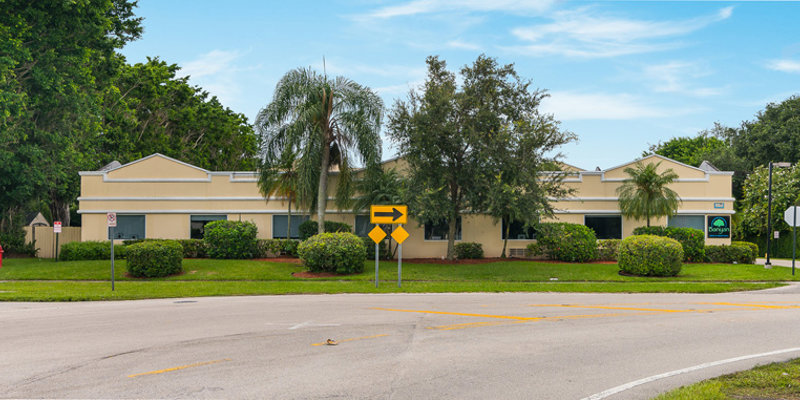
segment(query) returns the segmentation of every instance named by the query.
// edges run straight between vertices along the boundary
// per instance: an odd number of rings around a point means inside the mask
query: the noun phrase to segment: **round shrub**
[[[706,257],[704,249],[705,247],[705,236],[703,231],[694,228],[668,227],[653,226],[651,227],[639,227],[633,230],[634,235],[653,235],[669,237],[678,241],[682,246],[684,253],[684,261],[689,262],[704,262]]]
[[[307,269],[312,272],[328,272],[344,274],[363,272],[366,255],[366,250],[363,240],[352,233],[345,232],[343,233],[326,233],[315,235],[304,241],[298,247],[298,253]]]
[[[535,257],[543,254],[543,251],[541,247],[538,242],[532,242],[534,243],[529,243],[526,247],[526,257]]]
[[[675,276],[680,272],[684,255],[682,245],[677,241],[670,238],[652,235],[635,235],[624,239],[620,242],[618,263],[621,271],[630,274],[642,276]]]
[[[127,253],[127,271],[131,276],[147,278],[162,277],[180,273],[182,269],[183,247],[176,240],[155,240],[151,241],[145,241],[128,246]]]
[[[484,258],[484,252],[480,243],[472,242],[463,242],[461,243],[455,244],[455,251],[457,259],[479,259]]]
[[[751,264],[755,263],[755,260],[758,256],[759,252],[759,248],[757,244],[751,242],[743,241],[732,241],[731,246],[739,246],[748,248],[750,251],[749,262],[747,263]]]
[[[183,239],[178,241],[183,248],[183,258],[207,258],[207,245],[204,240],[200,239]]]
[[[731,246],[723,245],[712,245],[706,246],[706,257],[708,261],[715,263],[726,263],[730,264],[734,263],[741,264],[753,264],[755,261],[755,256],[752,248],[746,245],[738,245],[733,242]]]
[[[207,244],[207,253],[211,258],[222,259],[251,259],[257,251],[257,228],[252,222],[219,220],[210,222],[205,227],[204,239]]]
[[[569,262],[584,262],[594,260],[597,254],[596,236],[593,230],[585,225],[566,223],[541,223],[538,228],[537,242],[545,254],[552,259]]]

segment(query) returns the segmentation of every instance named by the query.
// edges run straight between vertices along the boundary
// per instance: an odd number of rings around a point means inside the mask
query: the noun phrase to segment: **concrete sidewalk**
[[[781,259],[771,258],[770,261],[772,266],[774,267],[778,266],[783,267],[787,267],[791,268],[792,264],[792,259]],[[759,265],[764,265],[767,259],[763,258],[757,258],[755,263]],[[800,259],[795,262],[795,268],[800,268]]]

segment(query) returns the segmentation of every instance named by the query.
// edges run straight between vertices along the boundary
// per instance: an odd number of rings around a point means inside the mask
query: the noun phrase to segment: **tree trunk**
[[[447,260],[455,260],[454,241],[456,236],[457,220],[458,216],[456,213],[455,217],[451,217],[449,223],[448,235],[447,256]]]
[[[330,146],[326,140],[323,144],[322,154],[321,167],[318,191],[317,208],[318,230],[318,234],[324,233],[324,222],[327,199],[327,183],[330,154]]]
[[[506,223],[503,247],[501,255],[501,258],[506,258],[506,254],[507,242],[509,237],[510,227],[510,218],[509,221]]]
[[[291,210],[292,199],[290,195],[288,199],[289,201],[288,205],[287,222],[287,239],[291,239],[291,215],[292,217]]]

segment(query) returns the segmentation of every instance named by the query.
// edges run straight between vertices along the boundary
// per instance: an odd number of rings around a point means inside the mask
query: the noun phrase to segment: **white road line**
[[[800,347],[792,348],[757,354],[743,356],[727,359],[701,364],[694,366],[657,375],[652,376],[624,384],[584,398],[580,400],[599,400],[632,388],[641,385],[662,379],[711,367],[755,358],[763,357],[780,354],[800,351]]]
[[[314,321],[305,321],[307,322],[299,323],[287,329],[292,330],[293,330],[305,327],[327,327],[340,326],[340,324],[317,324],[311,323]]]

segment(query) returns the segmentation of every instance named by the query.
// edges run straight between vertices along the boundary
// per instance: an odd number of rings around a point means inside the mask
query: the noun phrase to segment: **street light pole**
[[[772,188],[772,176],[773,164],[770,160],[768,170],[769,170],[768,187],[768,227],[767,234],[766,255],[766,259],[764,267],[767,269],[771,269],[770,254],[770,242],[772,234],[771,221],[771,208],[772,198],[771,194]]]

